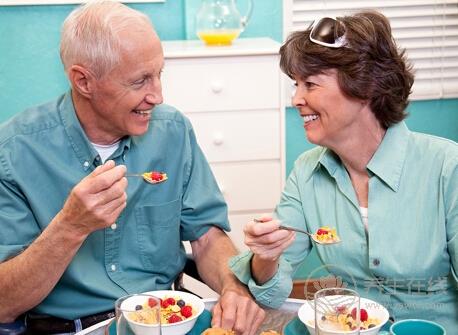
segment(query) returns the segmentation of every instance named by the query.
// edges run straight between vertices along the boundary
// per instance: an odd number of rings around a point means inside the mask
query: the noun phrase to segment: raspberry
[[[162,175],[161,173],[156,171],[152,171],[151,174],[151,179],[155,181],[158,181],[162,179]]]
[[[167,299],[165,300],[161,300],[161,306],[162,308],[166,308],[170,305],[167,300],[169,300]]]
[[[360,309],[360,321],[363,322],[368,320],[368,312],[364,309]],[[351,314],[351,315],[354,320],[356,320],[357,317],[356,312],[356,308],[353,308]]]
[[[182,316],[185,316],[183,317],[188,318],[192,316],[192,307],[188,305],[181,307],[181,312]]]
[[[344,306],[338,306],[334,309],[336,309],[336,312],[342,314],[346,311],[346,307]]]
[[[328,231],[324,229],[320,228],[319,228],[317,232],[317,235],[324,235],[328,233]]]
[[[157,305],[157,303],[155,299],[151,298],[149,298],[148,301],[148,305],[149,307],[153,307]]]
[[[170,297],[166,299],[166,300],[169,306],[170,305],[175,305],[176,302],[174,298]]]
[[[168,319],[169,324],[170,323],[174,323],[182,321],[181,317],[176,314],[172,314]]]

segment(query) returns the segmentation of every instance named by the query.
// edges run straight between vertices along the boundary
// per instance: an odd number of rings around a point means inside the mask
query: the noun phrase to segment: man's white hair
[[[146,25],[152,26],[150,19],[144,14],[128,7],[118,2],[105,0],[95,0],[78,7],[68,16],[64,22],[61,36],[60,55],[64,68],[67,73],[71,66],[76,64],[84,66],[94,73],[97,78],[100,78],[111,71],[118,63],[120,59],[121,42],[119,36],[119,32],[129,27],[136,26],[144,27]]]

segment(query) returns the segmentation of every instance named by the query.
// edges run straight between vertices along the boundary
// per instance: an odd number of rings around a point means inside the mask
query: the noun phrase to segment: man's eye
[[[306,83],[305,81],[305,85],[307,88],[311,88],[315,86],[315,83],[308,81]]]
[[[144,78],[141,79],[134,82],[132,83],[135,85],[140,85],[144,84],[144,83],[146,79]]]

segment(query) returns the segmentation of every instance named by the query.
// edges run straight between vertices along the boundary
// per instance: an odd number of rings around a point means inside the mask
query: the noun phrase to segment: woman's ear
[[[79,65],[72,65],[68,72],[68,76],[72,86],[72,89],[77,91],[81,95],[87,98],[90,98],[93,92],[94,82],[96,79],[92,73],[84,67]]]

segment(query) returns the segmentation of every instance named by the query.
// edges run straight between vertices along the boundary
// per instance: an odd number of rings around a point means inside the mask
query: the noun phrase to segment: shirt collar
[[[400,122],[388,128],[382,141],[374,155],[367,165],[367,169],[371,172],[376,175],[395,191],[399,190],[401,176],[406,158],[408,143],[410,132],[405,123],[406,122]]]
[[[58,106],[58,110],[65,130],[72,147],[85,171],[91,168],[94,162],[98,156],[97,152],[90,142],[85,133],[77,117],[72,100],[71,90],[64,94]],[[119,147],[116,152],[122,152],[126,149],[130,149],[131,139],[130,135],[122,139]]]
[[[399,187],[401,175],[406,157],[408,139],[410,132],[405,123],[406,122],[400,122],[387,129],[386,133],[374,155],[367,165],[369,172],[377,176],[387,184],[393,191],[397,191]],[[320,157],[315,168],[320,164],[327,170],[330,175],[335,177],[337,173],[343,171],[343,166],[340,159],[332,150],[325,148]]]

